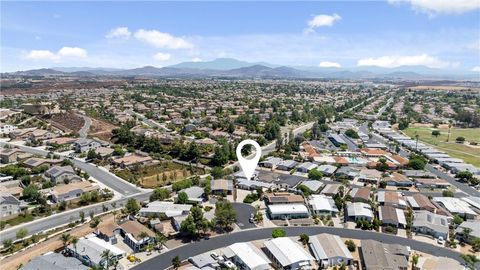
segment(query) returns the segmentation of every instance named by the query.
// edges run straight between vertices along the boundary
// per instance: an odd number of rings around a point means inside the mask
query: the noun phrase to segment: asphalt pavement
[[[83,126],[79,131],[79,136],[82,138],[86,138],[89,130],[92,123],[92,119],[84,115],[78,114],[79,116],[83,118],[85,122]]]
[[[149,270],[166,269],[172,265],[171,261],[177,255],[181,260],[185,260],[196,255],[227,246],[236,243],[271,238],[272,228],[263,228],[259,229],[245,230],[200,241],[178,247],[145,261],[131,269],[138,270]],[[303,233],[310,235],[314,235],[322,233],[337,235],[344,238],[361,239],[371,239],[385,243],[396,244],[407,246],[414,250],[431,254],[435,256],[452,258],[462,263],[461,254],[453,250],[414,240],[400,237],[392,235],[369,231],[331,227],[300,227],[283,227],[288,236],[297,236]]]
[[[249,223],[250,215],[256,211],[254,207],[253,206],[249,204],[239,203],[232,203],[232,206],[235,210],[237,214],[237,220],[236,224],[238,225],[240,229],[249,229],[257,227],[253,223]]]

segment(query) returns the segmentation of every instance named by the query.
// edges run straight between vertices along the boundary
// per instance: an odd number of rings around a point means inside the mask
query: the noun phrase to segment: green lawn
[[[419,141],[429,144],[440,150],[444,151],[450,155],[450,156],[462,159],[466,162],[474,165],[480,167],[480,146],[474,146],[468,144],[471,142],[475,142],[480,145],[480,128],[471,128],[467,129],[453,128],[452,127],[449,142],[446,142],[448,135],[448,128],[441,129],[443,128],[414,127],[410,127],[402,131],[407,135],[415,139],[415,135],[419,135]],[[455,139],[460,136],[464,137],[466,140],[465,144],[456,143]],[[440,136],[436,137],[431,134],[433,130],[440,130]]]

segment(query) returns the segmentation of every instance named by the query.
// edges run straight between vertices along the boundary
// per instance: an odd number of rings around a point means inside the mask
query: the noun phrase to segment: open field
[[[55,114],[49,117],[49,119],[52,123],[55,126],[63,130],[67,129],[72,131],[77,132],[81,129],[85,122],[85,120],[81,117],[72,112],[69,112],[65,113]]]
[[[423,142],[431,145],[440,150],[444,151],[453,157],[462,159],[466,162],[474,165],[480,167],[480,132],[480,128],[470,128],[468,129],[452,128],[449,142],[446,142],[448,135],[448,128],[438,128],[436,129],[432,127],[410,127],[403,131],[405,134],[413,138],[418,134],[419,136],[419,140]],[[464,137],[466,140],[465,144],[456,143],[455,139],[460,136]],[[431,134],[433,130],[440,130],[440,134],[437,138]],[[475,142],[479,145],[470,145],[471,142]]]
[[[89,130],[89,131],[88,135],[92,137],[96,137],[103,140],[108,141],[109,141],[112,135],[112,130],[118,127],[114,125],[105,121],[99,120],[94,118],[90,118],[92,119],[92,124]]]
[[[184,179],[191,176],[196,174],[200,175],[205,173],[203,169],[192,167],[191,170],[187,166],[172,162],[162,162],[157,165],[143,167],[136,170],[123,170],[116,172],[116,175],[128,181],[132,182],[136,182],[143,187],[148,188],[152,188],[167,185],[179,180]]]

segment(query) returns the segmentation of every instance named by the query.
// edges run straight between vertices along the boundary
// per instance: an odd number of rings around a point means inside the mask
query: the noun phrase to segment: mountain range
[[[417,80],[438,80],[449,79],[480,80],[480,75],[478,72],[446,70],[429,68],[424,66],[405,66],[394,68],[385,68],[373,66],[369,66],[353,68],[326,68],[310,66],[283,66],[260,62],[253,63],[229,58],[218,58],[211,61],[189,62],[185,62],[170,66],[160,68],[151,66],[129,69],[105,68],[77,67],[56,67],[14,72],[9,74],[24,76],[77,76],[81,77],[96,76],[116,76],[190,78],[271,78],[278,79],[283,78],[310,79],[394,79]]]

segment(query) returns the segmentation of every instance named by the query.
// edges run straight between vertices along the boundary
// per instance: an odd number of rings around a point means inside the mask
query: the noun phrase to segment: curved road
[[[193,256],[230,245],[235,243],[271,238],[272,228],[264,228],[260,229],[246,230],[226,235],[216,237],[185,245],[168,251],[142,263],[131,269],[138,270],[150,270],[165,269],[171,266],[172,259],[177,255],[183,261]],[[405,246],[409,246],[414,250],[431,254],[435,256],[449,257],[458,261],[463,262],[458,252],[445,248],[439,247],[426,243],[410,239],[370,231],[366,231],[331,227],[283,227],[288,236],[297,236],[303,233],[310,235],[314,235],[322,233],[326,233],[340,236],[340,237],[356,239],[371,239],[385,243],[398,244]]]
[[[89,130],[92,123],[92,119],[84,115],[78,114],[77,115],[83,118],[85,122],[84,123],[83,127],[79,130],[79,135],[81,138],[85,138],[87,137],[87,133]]]

